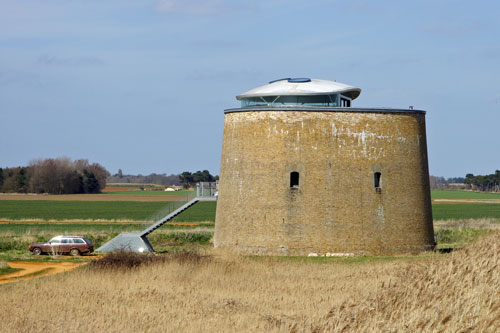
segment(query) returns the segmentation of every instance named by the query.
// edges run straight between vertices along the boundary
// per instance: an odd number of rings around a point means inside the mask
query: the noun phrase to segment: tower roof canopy
[[[339,93],[348,97],[354,100],[356,98],[360,95],[361,89],[356,87],[333,81],[304,78],[286,78],[278,80],[272,81],[265,85],[255,88],[237,96],[237,100],[240,100],[253,97],[272,96],[302,96],[327,95]]]

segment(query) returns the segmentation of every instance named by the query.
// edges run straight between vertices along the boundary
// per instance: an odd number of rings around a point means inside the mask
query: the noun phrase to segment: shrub
[[[15,237],[1,237],[0,240],[0,251],[15,250],[27,250],[30,242],[24,239],[22,239]]]
[[[438,244],[463,244],[470,243],[476,240],[480,236],[489,233],[489,230],[485,230],[469,228],[459,228],[455,229],[435,229],[435,239]]]
[[[163,255],[148,253],[135,253],[122,251],[110,253],[99,259],[93,261],[89,264],[89,268],[95,270],[110,270],[114,269],[129,270],[137,268],[141,266],[146,266],[169,262],[177,262],[183,264],[197,264],[211,259],[211,257],[206,255],[201,255],[197,252],[184,250],[174,252],[171,254]]]

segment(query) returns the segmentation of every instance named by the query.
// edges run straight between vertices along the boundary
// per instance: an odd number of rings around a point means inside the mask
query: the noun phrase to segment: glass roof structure
[[[349,107],[351,101],[358,97],[362,89],[334,81],[321,80],[306,78],[285,78],[271,81],[266,85],[255,88],[236,97],[242,103],[241,107],[268,106],[291,106],[302,105],[304,106]]]

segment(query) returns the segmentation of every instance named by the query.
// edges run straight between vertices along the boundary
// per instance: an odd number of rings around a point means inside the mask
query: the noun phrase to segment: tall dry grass
[[[346,331],[360,329],[364,331],[445,332],[500,332],[500,233],[496,233],[482,239],[469,247],[428,263],[424,262],[399,268],[395,273],[397,279],[381,283],[374,294],[363,300],[347,300],[339,306],[332,307],[324,322],[320,323],[316,328],[322,331]]]
[[[500,278],[499,267],[500,233],[496,233],[482,239],[466,249],[445,255],[429,255],[401,260],[353,263],[350,259],[333,259],[325,263],[307,261],[302,262],[273,258],[253,258],[222,256],[218,253],[210,260],[193,261],[175,260],[129,269],[93,269],[89,267],[62,275],[52,276],[0,287],[0,332],[52,331],[167,332],[260,332],[264,331],[327,332],[407,332],[430,331],[459,332],[464,331],[495,332],[500,330]]]

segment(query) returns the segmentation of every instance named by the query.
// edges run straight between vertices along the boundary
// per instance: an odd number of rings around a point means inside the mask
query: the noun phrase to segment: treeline
[[[108,183],[116,183],[145,184],[168,185],[173,185],[180,186],[181,184],[180,175],[176,175],[172,174],[171,175],[163,174],[159,174],[153,173],[149,175],[134,175],[124,174],[120,168],[117,173],[113,175],[108,177]]]
[[[125,175],[120,168],[117,173],[107,178],[108,183],[131,184],[144,184],[167,185],[174,185],[179,186],[181,185],[185,188],[189,188],[199,182],[213,182],[218,180],[218,176],[214,176],[207,170],[193,172],[185,171],[178,175],[172,174],[170,175],[153,173],[145,176],[141,175]]]
[[[446,178],[438,176],[432,176],[431,174],[430,179],[430,185],[431,189],[467,189],[467,185],[463,183],[465,182],[463,177],[458,177]]]
[[[496,170],[495,173],[487,175],[479,175],[475,176],[472,174],[467,174],[465,178],[464,183],[470,186],[474,190],[489,192],[500,192],[500,170]]]
[[[465,178],[459,177],[449,178],[430,176],[430,185],[431,189],[445,189],[464,190],[468,190],[488,192],[500,192],[500,170],[496,170],[495,173],[487,175],[480,175],[474,176],[472,173],[466,174]]]
[[[64,158],[34,160],[26,167],[20,167],[0,169],[0,192],[23,193],[75,194],[76,193],[100,193],[102,189],[106,186],[106,181],[109,173],[104,167],[97,163],[89,164],[88,160],[84,159],[72,161],[71,159],[63,157]]]
[[[192,186],[199,182],[213,182],[219,179],[219,178],[220,177],[211,175],[209,171],[208,170],[205,170],[201,171],[197,171],[193,173],[187,171],[183,172],[180,176],[180,179],[184,188],[187,188]]]

